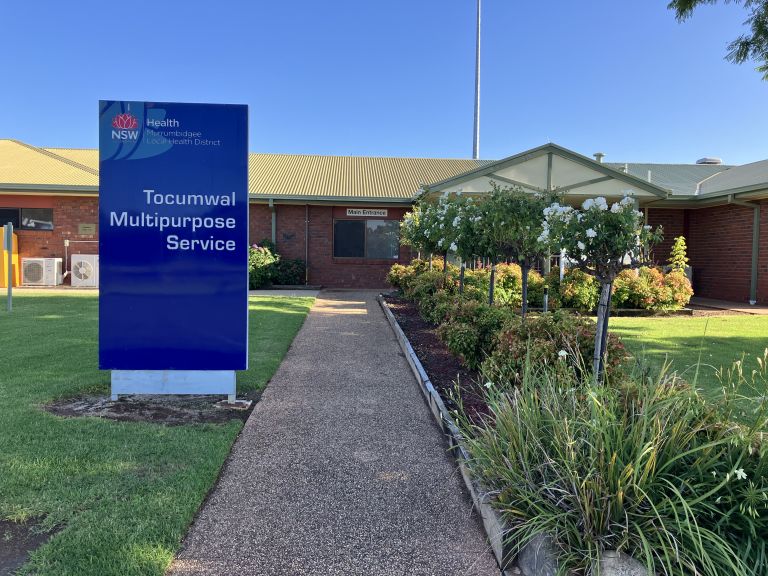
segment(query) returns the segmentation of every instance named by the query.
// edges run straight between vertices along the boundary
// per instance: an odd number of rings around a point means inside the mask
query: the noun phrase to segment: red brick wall
[[[0,201],[3,206],[25,208],[25,207],[52,208],[54,229],[50,231],[17,230],[20,257],[65,257],[64,239],[72,240],[68,252],[69,256],[79,253],[92,254],[98,253],[98,243],[75,243],[76,240],[98,240],[98,199],[86,197],[30,196],[18,196],[3,196]],[[82,223],[96,224],[96,235],[78,235],[78,226]]]
[[[693,270],[695,294],[699,296],[745,302],[749,301],[751,266],[753,209],[745,207],[728,205],[702,209],[689,210],[688,219],[689,234],[688,253]],[[768,229],[762,231],[763,242]]]
[[[760,304],[768,304],[768,201],[762,201],[760,204],[760,233],[759,244],[758,267],[757,297]]]
[[[287,258],[300,258],[309,262],[309,283],[334,288],[381,288],[387,286],[386,275],[394,260],[370,260],[333,257],[333,218],[346,218],[346,207],[338,207],[315,205],[286,205],[279,204],[275,206],[276,216],[276,241],[278,253]],[[263,204],[250,204],[250,239],[253,244],[265,238],[271,238],[271,213],[269,207]],[[387,219],[401,219],[408,208],[399,208],[387,207],[388,212]],[[398,262],[405,263],[410,261],[411,256],[409,248],[401,247]],[[308,259],[306,254],[305,233],[307,228],[309,237],[308,250]],[[306,227],[307,214],[310,221]]]
[[[686,210],[675,209],[648,208],[648,224],[655,228],[660,225],[663,229],[663,241],[658,244],[654,249],[654,259],[658,265],[665,265],[669,259],[670,251],[676,237],[681,236],[685,236],[688,244],[686,225]]]

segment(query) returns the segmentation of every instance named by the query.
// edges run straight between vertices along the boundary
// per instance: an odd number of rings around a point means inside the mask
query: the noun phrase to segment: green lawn
[[[717,391],[719,384],[714,371],[723,366],[727,367],[745,355],[750,368],[756,365],[754,359],[749,357],[761,356],[768,345],[768,316],[729,315],[729,316],[695,317],[676,316],[668,317],[614,317],[610,319],[610,331],[621,336],[628,348],[636,355],[644,355],[653,365],[660,366],[667,357],[673,362],[672,367],[690,380],[694,378],[695,368],[701,354],[701,365],[697,383],[706,390]]]
[[[191,520],[214,481],[243,423],[237,420],[221,425],[164,426],[147,423],[124,423],[95,418],[65,419],[43,412],[39,406],[56,398],[92,393],[108,394],[108,374],[97,370],[97,296],[93,293],[68,292],[55,295],[28,292],[14,297],[14,311],[9,315],[0,304],[0,519],[33,520],[46,529],[60,530],[36,552],[21,573],[86,576],[164,574]],[[262,389],[274,372],[309,310],[312,298],[253,297],[250,301],[250,370],[238,375],[238,391],[244,392]]]

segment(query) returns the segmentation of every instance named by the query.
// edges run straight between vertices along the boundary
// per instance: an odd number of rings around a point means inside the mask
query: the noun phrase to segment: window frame
[[[46,207],[22,207],[0,206],[0,210],[16,211],[18,226],[14,226],[14,231],[22,230],[20,231],[46,232],[53,232],[56,227],[54,219],[54,209]],[[49,210],[51,217],[51,228],[49,229],[29,227],[23,225],[23,210]]]

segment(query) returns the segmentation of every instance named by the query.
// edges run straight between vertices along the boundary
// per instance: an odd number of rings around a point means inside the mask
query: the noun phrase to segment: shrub
[[[686,241],[684,236],[679,236],[675,238],[672,248],[671,247],[670,254],[668,263],[671,269],[678,272],[685,273],[689,260],[687,256],[687,248]]]
[[[470,287],[476,288],[487,294],[490,278],[490,269],[486,268],[479,268],[475,269],[466,269],[464,281],[465,288]]]
[[[420,310],[423,318],[430,323],[437,325],[441,324],[447,317],[452,309],[456,306],[457,296],[450,292],[445,290],[438,290]]]
[[[442,271],[436,270],[424,272],[416,276],[406,291],[405,295],[416,303],[422,315],[425,319],[430,316],[432,307],[434,306],[434,297],[439,291],[444,290],[452,294],[457,291],[456,283],[454,279],[451,275],[445,276]]]
[[[768,574],[768,448],[760,433],[766,426],[764,399],[747,427],[734,425],[729,418],[733,400],[704,400],[694,389],[667,372],[646,381],[628,378],[614,386],[595,385],[588,375],[561,373],[554,366],[529,362],[519,386],[511,390],[491,385],[486,398],[490,413],[485,418],[470,417],[460,408],[457,416],[473,471],[504,518],[513,554],[538,534],[551,536],[564,573],[595,574],[591,569],[605,550],[617,549],[645,563],[649,574],[719,576],[726,574],[753,576]],[[764,390],[766,357],[758,367],[760,386]]]
[[[693,295],[693,290],[690,281],[684,272],[674,270],[665,275],[664,280],[664,284],[669,292],[669,299],[666,303],[672,308],[681,308],[686,306]]]
[[[637,274],[625,273],[620,284],[615,284],[616,294],[620,294],[618,300],[631,307],[653,310],[672,310],[682,308],[689,302],[693,292],[690,282],[683,272],[674,271],[664,275],[658,268],[644,268],[639,269]]]
[[[454,306],[438,329],[438,334],[451,353],[461,358],[468,367],[474,369],[478,368],[485,357],[492,352],[496,335],[502,328],[514,315],[511,310],[468,299],[461,299]]]
[[[491,354],[483,361],[481,369],[484,380],[508,387],[520,383],[526,361],[534,365],[567,368],[572,372],[579,375],[590,370],[590,363],[594,353],[595,323],[590,319],[559,310],[555,312],[529,316],[524,322],[519,316],[512,317],[506,324],[504,330],[498,333]],[[628,354],[617,335],[609,334],[607,345],[608,357],[605,373],[608,382],[618,379],[623,372]]]
[[[557,299],[562,307],[575,309],[581,311],[587,312],[594,311],[598,302],[600,289],[599,284],[594,277],[578,269],[568,269],[565,273],[562,281],[557,283]]]
[[[392,266],[386,276],[386,282],[404,293],[406,286],[412,281],[416,274],[414,268],[411,266],[407,266],[395,263]]]
[[[270,285],[275,276],[275,268],[274,264],[278,261],[278,257],[267,247],[256,245],[249,247],[249,257],[248,261],[249,275],[249,289],[255,289]]]
[[[520,266],[516,264],[501,264],[497,266],[497,272],[495,290],[495,299],[501,304],[506,304],[516,308],[522,308],[522,271]],[[528,280],[528,305],[540,308],[543,304],[543,295],[545,282],[541,275],[535,270],[530,270]]]
[[[301,259],[280,259],[275,264],[275,275],[273,281],[275,284],[286,285],[297,285],[304,284],[306,280],[306,263]]]
[[[634,270],[624,270],[616,276],[613,285],[613,290],[612,305],[616,308],[641,308],[639,293],[638,273]]]

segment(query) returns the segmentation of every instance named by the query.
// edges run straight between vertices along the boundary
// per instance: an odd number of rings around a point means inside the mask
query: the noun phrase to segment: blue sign
[[[100,261],[99,368],[114,370],[239,370],[247,368],[248,276],[247,105],[227,105],[100,101],[100,150],[99,217]]]

